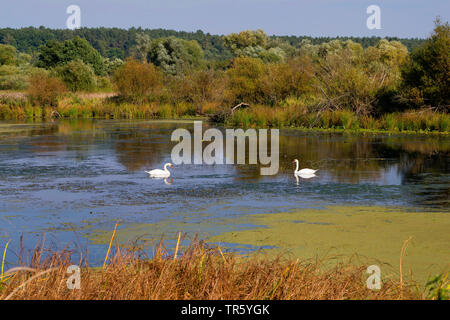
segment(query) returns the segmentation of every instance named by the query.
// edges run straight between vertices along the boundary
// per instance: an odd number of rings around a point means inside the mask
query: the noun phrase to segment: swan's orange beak
[[[170,165],[170,168],[173,168],[173,165]]]

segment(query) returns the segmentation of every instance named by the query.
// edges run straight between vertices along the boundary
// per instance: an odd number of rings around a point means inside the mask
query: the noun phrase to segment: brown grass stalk
[[[221,248],[208,246],[204,242],[194,239],[189,246],[179,246],[176,259],[175,254],[169,255],[162,242],[158,246],[153,258],[149,259],[143,252],[137,249],[126,249],[123,245],[107,262],[107,268],[82,267],[81,272],[81,289],[70,290],[65,286],[69,276],[66,272],[71,263],[70,257],[71,253],[65,250],[44,255],[39,252],[31,265],[35,274],[31,278],[29,272],[16,272],[0,285],[0,299],[60,299],[65,300],[154,299],[168,299],[172,300],[187,299],[209,300],[228,299],[232,300],[239,299],[251,300],[272,299],[279,300],[324,299],[424,299],[423,294],[411,284],[391,278],[384,279],[380,290],[369,290],[366,286],[366,266],[353,264],[343,261],[336,263],[331,267],[324,267],[327,261],[291,259],[281,256],[269,258],[261,254],[254,254],[247,258],[228,252],[226,260]]]

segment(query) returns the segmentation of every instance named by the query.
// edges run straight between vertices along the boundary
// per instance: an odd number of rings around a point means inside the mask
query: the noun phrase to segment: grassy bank
[[[322,112],[310,113],[303,109],[295,106],[281,107],[277,107],[258,106],[256,107],[236,111],[226,119],[226,123],[231,126],[254,127],[275,127],[279,128],[286,127],[340,131],[358,131],[381,132],[425,133],[429,132],[450,133],[450,115],[445,113],[435,112],[430,109],[397,113],[392,113],[386,114],[377,118],[370,116],[356,116],[353,112],[346,110],[326,111]]]
[[[450,114],[439,112],[428,109],[407,112],[386,114],[377,118],[369,116],[363,116],[357,117],[353,112],[346,110],[315,112],[308,112],[307,108],[301,106],[293,105],[274,107],[260,105],[232,112],[214,103],[204,103],[199,105],[183,102],[173,104],[154,102],[139,104],[119,101],[112,93],[71,94],[59,100],[57,106],[53,107],[48,106],[44,107],[31,104],[26,98],[25,93],[15,92],[3,92],[0,96],[0,120],[38,121],[58,118],[75,119],[81,118],[118,119],[181,119],[203,117],[208,117],[212,120],[231,126],[248,128],[253,127],[272,127],[277,128],[290,127],[310,130],[341,131],[422,133],[450,133]]]
[[[3,280],[0,284],[0,299],[169,299],[281,299],[286,300],[297,299],[433,299],[438,296],[432,291],[421,291],[407,281],[395,279],[384,279],[380,290],[369,290],[366,286],[366,266],[356,266],[345,263],[338,263],[333,267],[324,269],[321,261],[291,260],[278,257],[271,259],[257,255],[244,259],[234,254],[226,254],[218,247],[209,247],[203,242],[193,241],[187,248],[175,248],[175,253],[169,255],[161,242],[154,251],[154,257],[149,259],[138,251],[116,247],[108,257],[103,269],[84,266],[81,270],[81,290],[68,290],[66,284],[68,266],[72,264],[69,251],[47,253],[41,248],[35,251],[29,269],[22,267],[11,272],[6,271]]]

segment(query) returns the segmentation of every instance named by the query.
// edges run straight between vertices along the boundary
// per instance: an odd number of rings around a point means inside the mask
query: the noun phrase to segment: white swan
[[[302,177],[303,178],[312,178],[318,170],[306,168],[299,170],[299,162],[296,158],[293,162],[293,163],[295,162],[296,164],[296,168],[294,172],[294,175],[298,175]]]
[[[303,179],[309,179],[314,177],[318,177],[314,174],[294,174],[294,176],[296,179],[297,186],[299,183],[299,177]]]
[[[173,168],[173,165],[170,163],[166,163],[164,166],[164,170],[159,169],[155,169],[150,171],[144,171],[150,175],[150,177],[163,178],[167,178],[170,176],[170,172],[168,171],[167,167]]]

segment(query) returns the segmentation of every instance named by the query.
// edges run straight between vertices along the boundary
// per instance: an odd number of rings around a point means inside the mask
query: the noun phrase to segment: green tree
[[[63,42],[59,42],[54,40],[48,41],[45,45],[40,47],[38,57],[38,62],[36,66],[49,69],[58,65],[66,63],[73,60],[79,59],[86,64],[91,65],[96,75],[104,75],[106,71],[104,58],[91,46],[87,40],[76,36],[73,40],[67,40]]]
[[[426,104],[436,106],[442,106],[448,112],[450,105],[450,27],[447,21],[444,25],[437,19],[434,31],[430,38],[421,46],[414,50],[409,61],[405,66],[402,73],[404,81],[407,96],[415,101],[416,104]]]
[[[194,69],[201,67],[204,63],[204,56],[203,51],[200,46],[195,40],[189,41],[172,37],[162,38],[152,41],[149,53],[147,54],[148,61],[161,68],[164,73],[173,75],[182,74]]]
[[[258,47],[265,48],[269,40],[268,37],[263,30],[259,29],[255,31],[249,30],[240,32],[239,34],[235,33],[230,34],[224,37],[224,45],[232,50],[234,54],[239,55],[239,52],[249,47]]]
[[[263,81],[264,77],[267,72],[267,66],[260,59],[247,57],[238,57],[233,60],[232,67],[226,72],[229,79],[229,84],[227,92],[227,98],[232,103],[244,102],[249,103],[256,103],[263,102],[262,100],[264,83]]]
[[[91,91],[95,89],[96,85],[96,81],[94,72],[92,67],[84,63],[79,59],[70,61],[65,64],[57,66],[55,69],[55,71],[59,78],[61,78],[69,90],[74,92],[77,91]]]
[[[17,61],[17,52],[16,48],[10,45],[8,45],[0,44],[0,65],[15,65]]]
[[[234,56],[239,57],[246,57],[259,58],[266,62],[281,62],[286,58],[286,54],[285,50],[289,51],[289,45],[279,40],[270,40],[268,36],[263,32],[265,31],[259,29],[255,31],[249,30],[243,31],[238,34],[233,33],[224,37],[224,45],[231,50]]]

